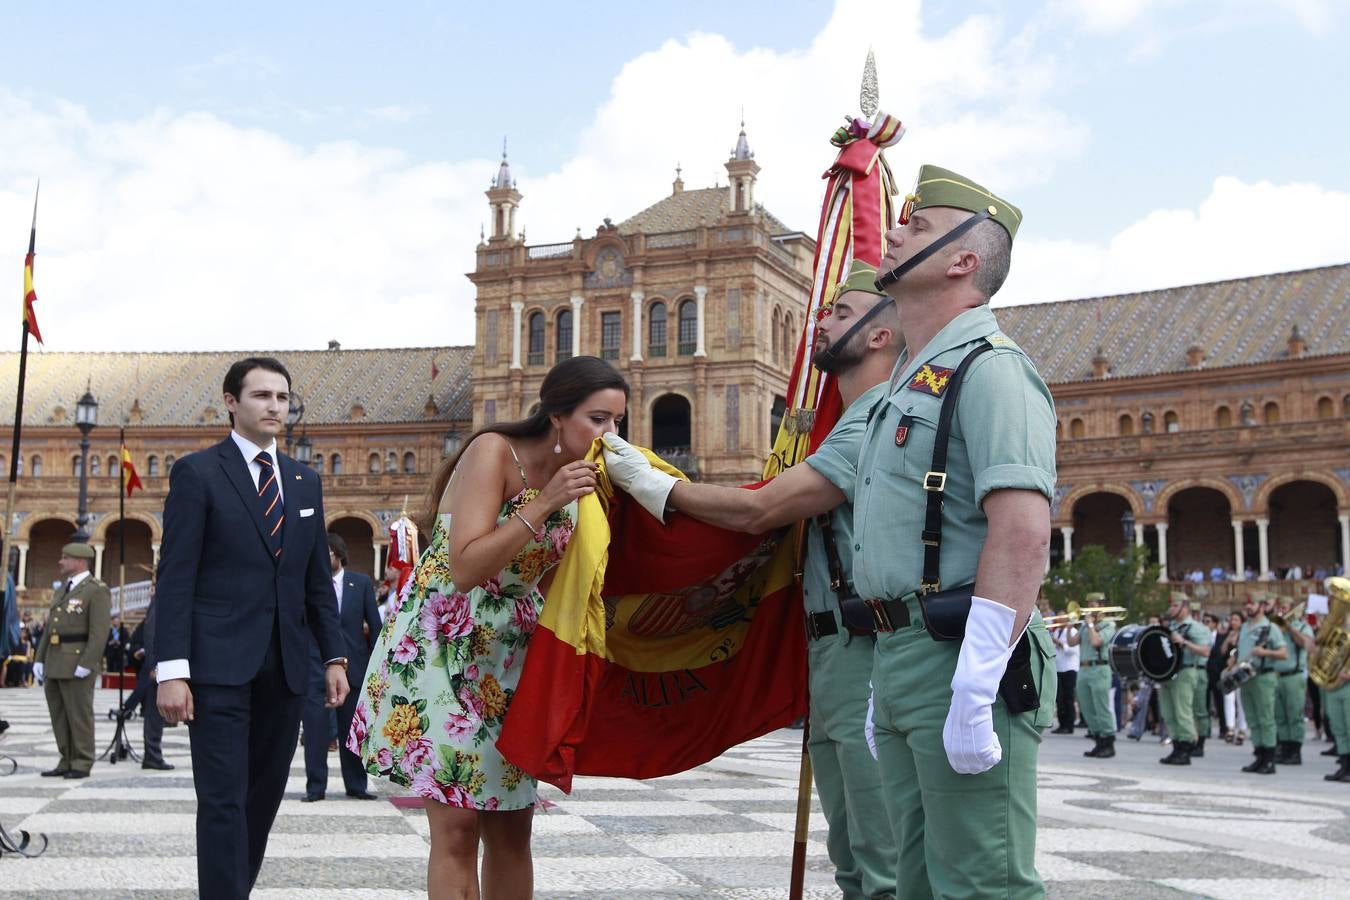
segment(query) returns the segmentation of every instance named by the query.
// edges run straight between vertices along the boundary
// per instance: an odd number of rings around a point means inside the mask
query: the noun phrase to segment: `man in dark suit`
[[[376,795],[367,790],[367,777],[363,762],[345,746],[369,656],[381,624],[371,577],[346,569],[349,559],[346,544],[339,535],[330,532],[327,537],[340,626],[349,663],[348,672],[350,694],[337,712],[337,742],[345,791],[348,797],[366,800],[377,799]],[[318,647],[312,645],[310,685],[305,704],[303,737],[307,783],[304,802],[312,802],[324,799],[328,777],[329,712],[324,705],[326,696]]]
[[[349,693],[342,637],[338,631],[319,478],[312,470],[276,452],[276,435],[283,429],[290,396],[290,377],[276,359],[251,357],[233,364],[224,378],[223,397],[233,427],[229,436],[215,447],[180,458],[171,470],[157,583],[154,654],[157,659],[158,706],[167,723],[189,722],[196,794],[199,892],[205,900],[247,898],[260,870],[271,825],[281,801],[297,741],[307,677],[309,644],[316,640],[326,667],[327,705],[337,709]]]

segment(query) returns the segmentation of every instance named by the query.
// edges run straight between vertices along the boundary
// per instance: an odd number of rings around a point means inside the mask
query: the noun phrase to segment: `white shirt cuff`
[[[190,667],[188,659],[176,659],[157,662],[157,682],[162,683],[166,681],[186,679],[190,679]]]

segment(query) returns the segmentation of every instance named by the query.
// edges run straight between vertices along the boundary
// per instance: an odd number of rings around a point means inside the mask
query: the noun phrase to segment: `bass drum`
[[[1180,653],[1170,641],[1168,630],[1160,625],[1135,625],[1122,626],[1111,642],[1109,662],[1113,671],[1124,679],[1147,678],[1156,682],[1168,681],[1180,672],[1182,662]]]

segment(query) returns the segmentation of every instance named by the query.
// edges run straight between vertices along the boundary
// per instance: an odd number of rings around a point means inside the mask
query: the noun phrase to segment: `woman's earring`
[[[554,454],[562,454],[562,448],[560,442],[560,428],[556,433],[555,440],[555,444],[553,450]]]

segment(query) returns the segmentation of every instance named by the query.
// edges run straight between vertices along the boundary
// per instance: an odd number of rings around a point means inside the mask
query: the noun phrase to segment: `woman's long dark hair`
[[[576,356],[558,363],[549,370],[540,387],[538,410],[525,419],[488,425],[474,433],[464,444],[460,451],[444,463],[435,474],[421,526],[429,532],[434,525],[441,498],[463,454],[477,437],[487,432],[518,438],[537,438],[551,428],[550,415],[568,415],[589,396],[598,391],[608,389],[621,390],[627,399],[630,395],[629,385],[622,375],[608,362],[594,356]]]

